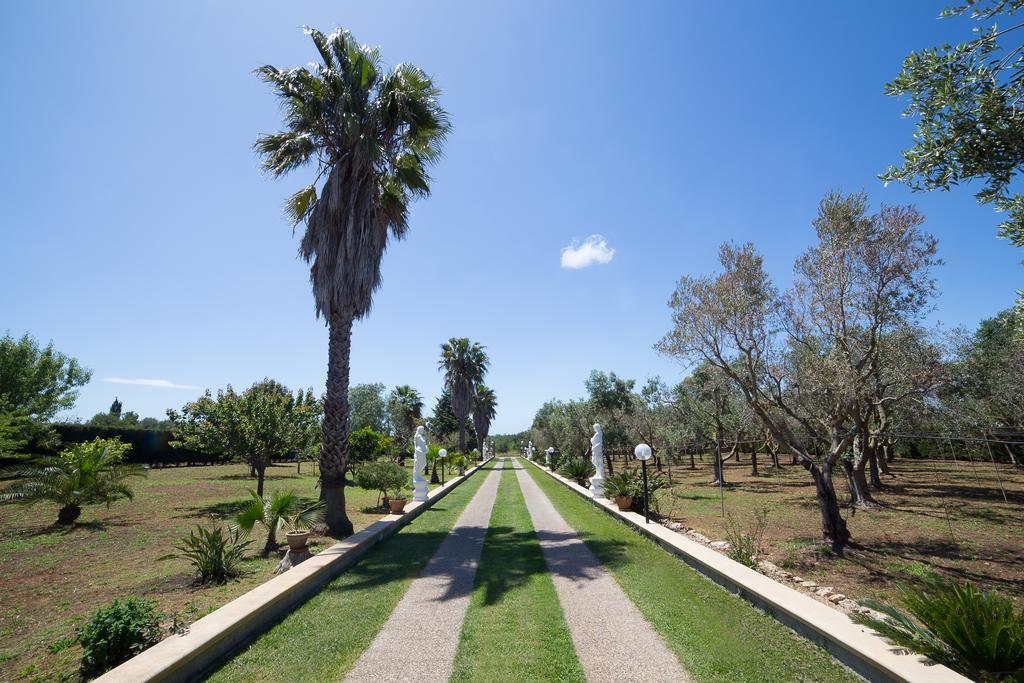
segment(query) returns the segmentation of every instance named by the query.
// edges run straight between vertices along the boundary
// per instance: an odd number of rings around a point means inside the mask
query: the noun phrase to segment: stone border
[[[184,634],[170,636],[95,680],[104,683],[129,683],[197,680],[219,663],[277,623],[300,604],[315,594],[345,570],[362,559],[373,546],[391,536],[493,459],[491,458],[428,493],[428,501],[408,503],[402,515],[389,514],[369,526],[244,594],[193,623]]]
[[[728,590],[749,601],[779,621],[826,650],[841,662],[869,681],[912,683],[970,683],[968,679],[949,669],[889,644],[874,632],[853,622],[847,615],[737,562],[696,541],[656,523],[645,524],[643,515],[632,512],[620,512],[614,503],[605,499],[592,498],[588,490],[537,463],[529,461],[537,468],[604,511],[633,527],[698,571]]]

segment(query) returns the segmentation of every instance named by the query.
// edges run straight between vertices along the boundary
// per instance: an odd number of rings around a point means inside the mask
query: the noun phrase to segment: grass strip
[[[730,593],[689,567],[646,537],[598,509],[531,465],[523,464],[569,525],[573,527],[675,654],[694,680],[699,682],[774,681],[861,681],[858,677],[828,654],[737,596]]]
[[[585,681],[573,643],[516,477],[510,473],[501,479],[476,577],[476,582],[462,630],[451,681],[458,683],[473,681]]]
[[[493,461],[431,507],[392,537],[373,548],[362,561],[352,567],[225,664],[208,679],[212,681],[251,681],[340,680],[352,667],[386,621],[408,587],[433,555],[494,465]]]

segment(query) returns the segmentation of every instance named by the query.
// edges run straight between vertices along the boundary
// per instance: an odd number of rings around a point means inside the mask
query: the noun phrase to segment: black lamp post
[[[652,456],[653,452],[651,447],[644,443],[640,443],[635,449],[634,454],[637,459],[641,460],[644,492],[644,508],[645,524],[649,522],[649,501],[648,490],[647,467],[646,463]]]

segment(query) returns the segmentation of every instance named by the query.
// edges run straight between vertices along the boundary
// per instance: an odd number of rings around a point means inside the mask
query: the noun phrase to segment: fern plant
[[[897,584],[901,594],[900,601],[910,616],[892,606],[870,599],[861,600],[861,604],[885,615],[883,620],[860,614],[853,616],[858,622],[871,628],[898,645],[917,652],[974,680],[985,682],[1024,680],[1024,609],[1016,612],[1011,598],[996,593],[976,590],[972,585],[937,579],[926,582],[921,588]]]
[[[198,582],[222,584],[241,573],[240,566],[246,549],[253,540],[240,541],[237,528],[231,528],[226,533],[219,527],[205,529],[198,525],[177,547],[180,555],[172,555],[168,557],[180,556],[188,559],[196,571]]]
[[[574,481],[581,486],[586,486],[587,479],[591,477],[594,473],[594,469],[593,465],[589,460],[583,459],[571,459],[562,463],[560,469],[560,473],[564,476]]]

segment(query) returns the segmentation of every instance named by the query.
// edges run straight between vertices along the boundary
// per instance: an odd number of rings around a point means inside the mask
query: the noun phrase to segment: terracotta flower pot
[[[633,496],[618,496],[614,499],[620,511],[627,511],[631,509],[633,501]]]
[[[295,551],[300,551],[306,548],[307,542],[310,532],[308,531],[292,532],[287,532],[286,535],[287,540],[290,550]]]
[[[407,498],[394,498],[389,500],[389,504],[390,510],[392,514],[401,514],[404,512],[404,508],[407,502]]]

